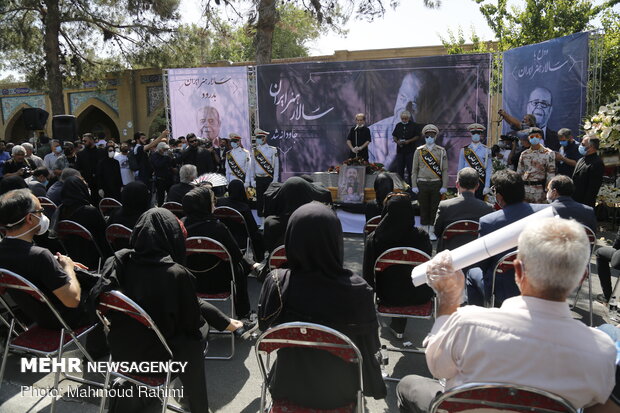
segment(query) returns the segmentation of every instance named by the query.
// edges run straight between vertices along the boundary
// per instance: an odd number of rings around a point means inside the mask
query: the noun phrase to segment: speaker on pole
[[[38,108],[24,108],[22,111],[22,119],[24,123],[25,129],[30,130],[40,130],[44,129],[47,122],[49,116],[48,112],[42,109]]]
[[[59,140],[63,143],[66,139],[72,142],[78,138],[77,127],[77,120],[75,116],[71,115],[55,115],[52,120],[52,124],[53,138]]]

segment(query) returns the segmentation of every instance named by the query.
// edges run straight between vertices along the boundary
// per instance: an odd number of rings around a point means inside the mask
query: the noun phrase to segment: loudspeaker
[[[30,130],[40,130],[44,129],[49,116],[48,112],[42,109],[38,108],[24,108],[22,111],[22,118],[24,123],[25,129]]]
[[[53,138],[59,140],[63,142],[66,140],[73,141],[77,140],[78,136],[77,129],[77,121],[75,116],[71,115],[57,115],[53,117],[52,122],[52,126]]]

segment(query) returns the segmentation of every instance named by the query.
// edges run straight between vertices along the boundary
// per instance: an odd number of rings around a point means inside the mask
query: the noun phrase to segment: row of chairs
[[[355,402],[342,408],[329,410],[329,412],[364,412],[362,361],[361,352],[348,337],[333,329],[318,324],[293,322],[274,327],[262,334],[255,344],[255,352],[263,379],[261,389],[261,412],[274,412],[293,411],[300,412],[321,411],[297,406],[286,400],[273,400],[268,404],[268,380],[273,363],[271,357],[283,348],[309,348],[326,351],[355,366],[357,372]],[[36,356],[49,358],[59,361],[69,346],[75,345],[88,360],[93,360],[79,340],[95,328],[94,324],[75,329],[71,329],[41,291],[26,279],[10,271],[0,269],[0,292],[3,296],[7,290],[13,289],[28,293],[48,306],[63,327],[58,331],[48,330],[35,326],[16,329],[16,316],[9,321],[2,318],[10,327],[0,369],[0,385],[3,378],[9,351],[27,352]],[[470,383],[456,388],[436,397],[431,404],[430,412],[446,411],[457,412],[478,408],[488,408],[517,411],[576,412],[569,402],[558,396],[536,389],[502,383]],[[154,332],[172,362],[174,356],[169,344],[147,312],[131,299],[118,291],[109,291],[101,294],[96,313],[108,332],[111,326],[108,317],[111,312],[119,312],[137,321]],[[132,383],[152,389],[168,389],[173,376],[169,373],[159,376],[144,376],[108,369],[102,384],[82,377],[69,376],[59,371],[55,373],[53,389],[57,389],[61,374],[69,379],[108,389],[113,378],[122,378]],[[168,391],[157,393],[162,395],[162,413],[168,408],[180,412],[184,410],[168,404]],[[99,412],[104,412],[107,394],[104,390]],[[56,398],[52,397],[51,413],[56,409]],[[3,298],[2,303],[9,312],[10,308]],[[107,361],[113,362],[111,355]]]

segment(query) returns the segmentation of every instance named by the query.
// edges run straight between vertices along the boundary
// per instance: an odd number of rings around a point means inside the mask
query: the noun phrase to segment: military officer
[[[230,133],[229,135],[231,150],[226,153],[226,162],[225,166],[226,172],[226,177],[229,183],[230,182],[235,179],[241,180],[246,188],[250,186],[252,181],[252,158],[248,150],[244,149],[241,145],[241,136],[236,133]]]
[[[480,183],[478,188],[475,194],[477,198],[482,199],[490,190],[490,180],[492,173],[492,158],[491,151],[488,147],[481,143],[481,139],[484,137],[486,129],[482,124],[474,123],[468,126],[468,130],[471,135],[471,143],[463,147],[460,151],[458,165],[458,172],[466,167],[470,167],[474,169],[478,172]]]
[[[257,210],[259,216],[263,217],[264,194],[270,183],[279,181],[279,166],[278,149],[267,144],[267,136],[270,133],[258,128],[254,130],[256,141],[256,145],[252,153],[252,173],[251,182],[252,186],[256,188]]]
[[[522,152],[518,162],[517,173],[521,174],[525,185],[525,201],[531,203],[546,203],[546,185],[555,175],[556,168],[554,151],[542,145],[543,130],[534,127],[529,129],[528,136],[531,147]]]
[[[448,163],[446,149],[435,144],[435,141],[439,131],[435,125],[429,124],[422,129],[422,135],[425,141],[425,144],[417,148],[414,154],[412,172],[412,191],[418,194],[418,201],[420,208],[421,225],[426,229],[432,241],[437,239],[434,233],[434,229],[433,225],[437,209],[440,201],[441,195],[447,192],[448,182]]]

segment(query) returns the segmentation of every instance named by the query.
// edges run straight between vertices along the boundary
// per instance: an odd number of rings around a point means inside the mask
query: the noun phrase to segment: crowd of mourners
[[[209,411],[206,373],[204,360],[209,330],[228,331],[240,339],[250,339],[276,325],[293,321],[317,323],[335,329],[349,337],[362,354],[363,395],[380,399],[387,395],[381,364],[380,325],[374,305],[407,308],[437,301],[436,321],[424,341],[428,369],[437,380],[415,375],[404,376],[395,390],[402,412],[427,412],[432,398],[463,383],[500,382],[533,387],[561,396],[575,407],[594,411],[620,411],[616,378],[616,327],[594,329],[572,318],[567,301],[585,277],[592,251],[585,228],[596,234],[597,222],[592,208],[574,200],[575,185],[569,176],[559,174],[545,183],[546,203],[528,203],[523,175],[508,168],[494,173],[489,184],[496,206],[475,198],[481,184],[477,170],[466,166],[457,173],[457,197],[439,202],[433,224],[439,243],[433,244],[427,231],[416,226],[416,202],[408,192],[396,192],[390,174],[379,174],[375,182],[376,200],[366,205],[366,217],[382,216],[375,230],[365,238],[362,275],[345,268],[343,233],[328,190],[305,175],[271,183],[264,193],[263,223],[255,220],[243,181],[234,178],[224,186],[195,179],[206,172],[222,172],[224,148],[209,147],[194,136],[173,140],[164,133],[151,139],[136,133],[135,141],[118,144],[85,134],[79,142],[42,141],[37,153],[29,143],[8,147],[0,142],[3,176],[0,182],[0,267],[25,277],[39,288],[73,329],[96,321],[95,304],[101,293],[118,289],[147,311],[169,344],[175,360],[189,362],[179,377],[184,387],[183,407],[194,413]],[[336,409],[356,402],[357,370],[335,355],[308,349],[287,349],[280,351],[267,383],[272,398],[313,409]],[[552,208],[559,217],[533,222],[520,234],[513,274],[494,278],[499,255],[464,269],[454,268],[448,251],[470,241],[466,238],[442,238],[445,228],[459,220],[477,221],[481,237],[544,208]],[[112,312],[109,332],[100,325],[87,336],[86,351],[97,360],[111,354],[114,360],[164,360],[168,357],[154,334],[131,318]],[[396,247],[411,247],[431,257],[427,272],[428,284],[413,286],[410,266],[396,265],[377,276],[374,265],[381,254]],[[19,316],[44,328],[59,329],[59,323],[46,306],[25,293],[10,291],[11,298],[20,311]],[[230,255],[230,262],[208,255],[188,254],[186,239],[205,236],[222,244]],[[611,297],[610,265],[614,266],[619,238],[613,247],[601,248],[596,260],[605,302]],[[196,295],[227,292],[233,280],[234,310],[231,317]],[[132,232],[125,248],[118,249],[106,239],[106,229],[116,223]],[[60,236],[62,221],[75,221],[92,235],[89,243],[78,237]],[[242,215],[247,226],[239,228],[213,214],[217,207],[230,207]],[[404,340],[407,318],[388,319],[389,340]],[[247,280],[253,274],[263,283],[257,309],[252,309]],[[280,269],[269,271],[267,257],[283,244],[287,263]],[[115,198],[121,205],[104,215],[98,206],[101,198]],[[169,201],[180,203],[179,211],[158,207]]]

